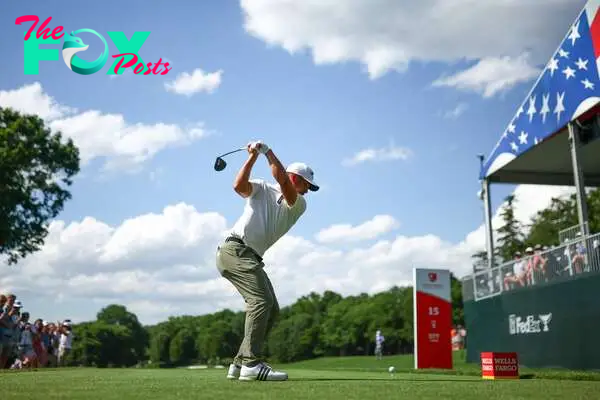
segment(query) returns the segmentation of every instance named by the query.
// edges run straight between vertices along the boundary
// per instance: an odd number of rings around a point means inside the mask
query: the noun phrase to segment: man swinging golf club
[[[259,141],[248,143],[247,148],[249,156],[235,178],[234,191],[247,200],[243,213],[224,242],[217,248],[216,261],[217,267],[221,275],[232,283],[245,300],[246,306],[245,333],[238,352],[229,368],[227,378],[243,380],[276,381],[288,380],[288,373],[276,371],[264,362],[262,352],[264,342],[279,313],[279,306],[271,283],[264,269],[263,254],[292,227],[306,210],[306,201],[303,196],[308,190],[316,191],[320,188],[313,181],[313,170],[303,163],[293,163],[285,169],[273,152],[267,145]],[[259,179],[250,179],[251,170],[260,154],[265,154],[277,184],[272,184]]]

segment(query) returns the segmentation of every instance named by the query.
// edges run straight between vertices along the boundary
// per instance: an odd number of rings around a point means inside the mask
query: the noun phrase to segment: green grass
[[[385,372],[389,366],[394,366],[397,372],[415,374],[438,374],[458,376],[481,376],[480,366],[476,363],[466,363],[466,351],[457,351],[452,353],[454,369],[450,370],[414,370],[414,359],[412,355],[390,356],[386,357],[382,360],[378,360],[374,357],[328,357],[298,362],[289,366],[296,368],[315,370],[342,370],[368,372]],[[522,378],[529,379],[550,379],[600,381],[600,372],[579,371],[560,369],[551,369],[529,368],[520,366],[519,372]]]
[[[226,369],[191,370],[187,369],[107,369],[79,368],[38,370],[33,372],[11,371],[0,373],[0,400],[33,398],[41,396],[45,399],[74,399],[97,400],[152,399],[171,400],[231,398],[258,399],[302,399],[353,400],[410,398],[415,399],[562,399],[597,399],[600,392],[600,381],[571,380],[569,375],[556,375],[551,380],[534,373],[529,379],[505,381],[486,381],[481,379],[477,366],[468,366],[459,360],[463,355],[458,355],[453,372],[432,373],[431,371],[417,372],[412,371],[412,357],[406,356],[385,357],[381,362],[372,357],[325,358],[274,367],[285,369],[289,374],[291,380],[284,382],[251,382],[229,381],[225,379]],[[402,372],[391,375],[387,371],[388,365],[393,365]]]

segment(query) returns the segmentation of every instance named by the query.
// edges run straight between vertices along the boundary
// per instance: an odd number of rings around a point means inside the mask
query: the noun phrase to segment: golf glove
[[[258,152],[262,154],[266,154],[268,152],[269,148],[269,146],[261,141],[260,140],[253,143]]]

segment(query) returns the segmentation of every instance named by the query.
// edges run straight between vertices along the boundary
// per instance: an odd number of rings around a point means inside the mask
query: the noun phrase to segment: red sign
[[[505,352],[501,353],[497,352],[482,352],[481,357],[482,379],[519,379],[519,367],[517,354],[513,352]]]
[[[452,369],[452,349],[451,340],[452,318],[452,309],[450,285],[450,272],[446,270],[414,269],[414,317],[415,369],[425,368]]]

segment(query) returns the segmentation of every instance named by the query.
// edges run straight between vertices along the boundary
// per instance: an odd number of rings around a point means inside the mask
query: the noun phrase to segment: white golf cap
[[[304,178],[310,185],[310,190],[315,191],[319,190],[319,186],[314,183],[314,172],[309,166],[304,163],[296,162],[291,164],[286,168],[286,172],[296,174]]]

